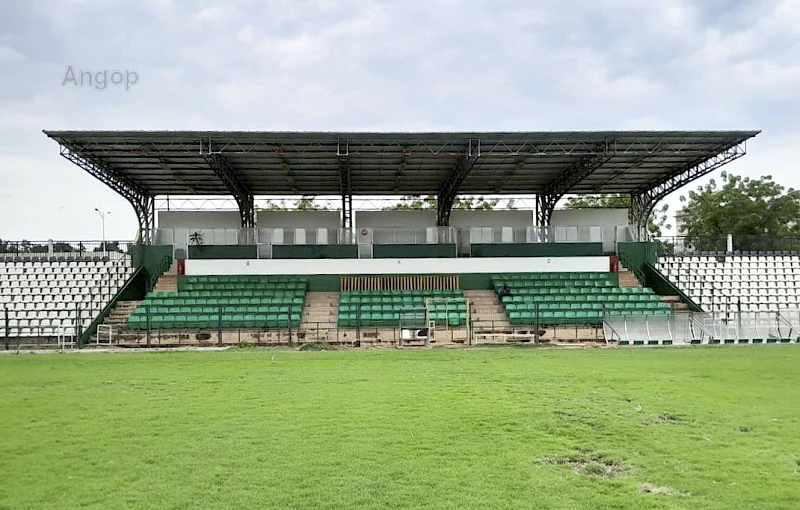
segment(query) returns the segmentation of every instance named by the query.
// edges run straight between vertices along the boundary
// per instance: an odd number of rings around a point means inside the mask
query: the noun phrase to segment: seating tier
[[[420,313],[430,299],[435,299],[429,309],[429,319],[440,324],[444,322],[453,327],[465,324],[467,313],[462,289],[452,290],[400,290],[378,291],[343,291],[340,295],[338,321],[340,327],[372,326],[395,327],[399,325],[402,315],[411,316],[422,324],[425,320],[424,313]]]
[[[536,322],[543,325],[558,324],[573,324],[596,325],[602,321],[604,310],[607,315],[658,315],[671,313],[671,308],[648,288],[620,288],[611,281],[609,273],[539,273],[494,275],[492,281],[498,295],[505,284],[511,291],[511,296],[501,296],[501,301],[512,325],[532,324]]]
[[[226,329],[241,328],[246,329],[299,327],[307,288],[307,277],[247,275],[233,276],[189,276],[181,279],[178,292],[151,292],[140,304],[128,320],[128,328],[133,329],[146,329],[148,325],[148,310],[151,329]]]
[[[0,336],[7,334],[13,337],[52,337],[60,334],[75,335],[78,325],[87,328],[95,316],[121,288],[133,272],[129,256],[122,256],[118,259],[88,258],[67,261],[50,259],[0,260]]]

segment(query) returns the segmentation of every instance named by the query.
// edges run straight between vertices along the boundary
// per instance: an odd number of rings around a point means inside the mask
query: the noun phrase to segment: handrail
[[[614,337],[614,334],[617,338],[617,341],[621,340],[621,335],[617,332],[615,328],[604,319],[603,320],[603,325],[602,323],[604,334],[604,339],[607,345],[608,341],[608,338],[606,338],[605,331],[606,325],[611,330],[612,334],[612,341]]]
[[[629,270],[634,274],[641,285],[646,285],[646,276],[640,267],[636,267],[636,266],[625,253],[619,254],[620,261],[625,268]]]
[[[172,256],[165,255],[161,260],[155,272],[149,277],[148,282],[148,292],[152,290],[155,286],[159,278],[167,271],[168,271],[172,264]]]
[[[113,265],[103,274],[100,280],[90,292],[89,309],[88,311],[93,313],[97,307],[97,310],[102,310],[104,306],[102,302],[102,292],[103,288],[110,288],[110,282],[112,281],[111,274],[119,274],[119,270],[122,262],[127,262],[126,256],[115,260]],[[98,304],[95,309],[95,296],[97,297]]]
[[[780,334],[780,323],[782,323],[789,328],[788,334],[791,335],[795,330],[795,326],[787,319],[783,315],[779,310],[776,314],[776,319],[779,324],[777,329]]]
[[[696,326],[703,332],[711,339],[714,339],[715,337],[714,333],[713,333],[706,328],[707,327],[694,317],[694,314],[690,314],[689,319],[690,325]]]
[[[713,298],[715,292],[719,292],[719,295],[727,298],[727,310],[731,310],[731,300],[732,296],[726,294],[724,289],[718,287],[712,282],[708,280],[701,274],[691,268],[688,264],[684,264],[682,260],[683,257],[678,257],[672,254],[671,258],[674,260],[678,260],[679,272],[681,268],[685,268],[685,269],[689,276],[695,276],[700,282],[702,287],[700,297],[702,301],[703,294],[702,291],[705,286],[710,287],[712,292],[711,296]],[[670,276],[669,274],[664,276]]]

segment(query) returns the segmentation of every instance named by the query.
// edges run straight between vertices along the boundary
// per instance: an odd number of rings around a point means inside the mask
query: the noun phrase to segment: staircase
[[[339,292],[307,292],[305,298],[300,329],[335,328],[337,324],[339,300]]]
[[[642,286],[635,274],[621,266],[620,265],[619,278],[619,288],[640,287]],[[690,311],[688,305],[682,302],[679,296],[659,296],[661,300],[669,305],[675,313],[687,313]]]
[[[338,340],[336,331],[338,318],[339,292],[307,292],[305,298],[298,335],[299,341],[304,343],[311,342],[329,342]]]
[[[178,292],[177,262],[173,262],[173,263],[169,270],[162,274],[157,281],[153,291],[158,292]]]
[[[506,331],[511,331],[511,325],[503,307],[499,300],[498,296],[494,290],[464,290],[464,297],[468,300],[470,304],[473,327],[476,332],[485,331],[501,332]]]
[[[619,288],[625,288],[640,287],[642,286],[635,274],[633,272],[626,269],[622,266],[620,266],[620,271],[618,272],[619,280]]]
[[[104,326],[112,326],[112,333],[115,343],[119,340],[118,335],[127,330],[127,321],[137,307],[140,303],[140,301],[118,301],[115,307],[105,319],[102,324]],[[95,344],[97,340],[97,336],[96,334],[91,337],[90,342],[91,344]]]

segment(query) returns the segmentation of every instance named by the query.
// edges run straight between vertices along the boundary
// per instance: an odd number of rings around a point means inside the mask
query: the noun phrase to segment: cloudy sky
[[[727,167],[732,172],[756,176],[768,174],[787,186],[800,187],[800,3],[796,0],[502,0],[488,1],[430,0],[369,2],[344,0],[214,1],[145,0],[0,0],[0,239],[98,239],[100,223],[95,206],[112,212],[107,221],[108,238],[133,239],[137,225],[128,203],[58,155],[58,146],[43,135],[41,129],[357,130],[476,130],[760,129],[764,132],[748,144],[748,155]],[[68,66],[76,70],[131,70],[139,74],[139,82],[129,90],[109,85],[104,91],[62,83]],[[675,208],[679,192],[667,200]]]

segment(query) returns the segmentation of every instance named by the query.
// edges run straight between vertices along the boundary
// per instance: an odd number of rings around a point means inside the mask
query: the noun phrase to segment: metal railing
[[[155,271],[149,276],[147,288],[148,292],[153,290],[159,278],[170,269],[173,260],[171,256],[164,256],[159,263]]]
[[[716,285],[693,268],[691,263],[683,257],[675,256],[669,245],[660,245],[659,270],[683,292],[699,305],[706,298],[710,298],[713,304],[717,296],[725,299],[724,309],[733,310],[733,296],[724,289]],[[666,266],[661,265],[661,258],[669,259]],[[681,276],[689,276],[688,281]],[[692,284],[699,284],[699,289]],[[677,267],[673,272],[672,267]]]
[[[800,235],[769,236],[747,235],[731,235],[730,244],[727,234],[717,236],[662,236],[654,239],[666,247],[670,247],[671,252],[676,255],[722,256],[726,254],[737,255],[745,254],[749,255],[770,254],[779,255],[784,254],[797,254],[800,250]]]
[[[780,343],[800,343],[800,310],[778,310],[773,312],[755,312],[695,313],[647,316],[642,315],[609,317],[604,318],[604,334],[607,340],[618,342],[622,345],[692,345]]]
[[[602,243],[604,239],[603,227],[598,225],[586,225],[584,226],[537,226],[519,227],[497,226],[482,226],[466,227],[462,229],[464,235],[468,236],[470,244],[521,243]]]
[[[603,243],[605,226],[597,225],[579,226],[536,226],[518,227],[496,226],[452,227],[422,226],[413,227],[295,228],[282,228],[278,227],[251,229],[225,228],[211,229],[181,228],[157,228],[154,243],[179,246],[207,245],[347,245],[367,243],[373,244],[456,244],[464,242],[468,244],[522,243]],[[615,241],[624,242],[640,240],[633,226],[615,226]]]
[[[52,240],[42,241],[14,241],[0,240],[0,261],[10,261],[14,260],[25,261],[74,261],[106,258],[113,260],[126,256],[133,245],[130,241],[57,241]]]

